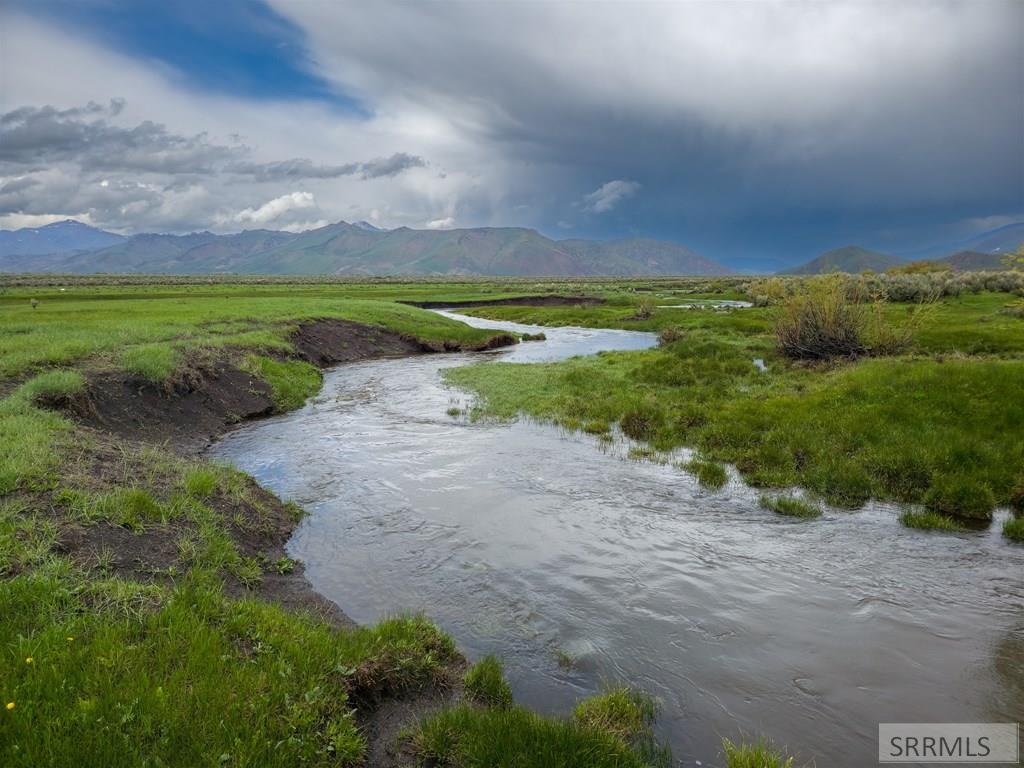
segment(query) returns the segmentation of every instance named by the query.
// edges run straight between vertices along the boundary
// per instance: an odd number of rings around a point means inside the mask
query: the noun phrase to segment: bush
[[[924,503],[927,509],[940,514],[965,519],[990,522],[992,518],[992,509],[997,502],[992,491],[988,486],[976,480],[962,476],[940,477],[925,494]]]
[[[464,680],[467,696],[477,702],[485,705],[505,708],[512,705],[513,699],[510,687],[504,678],[501,662],[492,654],[482,659],[471,667],[465,675]]]
[[[623,433],[628,437],[635,440],[648,440],[652,439],[661,421],[661,414],[656,407],[649,403],[639,402],[624,412],[620,421],[620,427]]]
[[[805,280],[793,295],[783,303],[775,328],[778,346],[781,352],[792,359],[820,359],[895,354],[909,346],[915,322],[894,326],[885,319],[883,303],[865,280],[835,275]]]
[[[659,346],[667,346],[682,339],[686,336],[685,330],[678,326],[667,326],[660,331],[658,338]]]
[[[825,359],[833,357],[852,357],[866,354],[868,350],[864,337],[867,319],[863,305],[849,303],[847,299],[845,279],[833,276],[807,281],[802,291],[789,298],[782,306],[775,328],[778,347],[783,354],[793,359]]]

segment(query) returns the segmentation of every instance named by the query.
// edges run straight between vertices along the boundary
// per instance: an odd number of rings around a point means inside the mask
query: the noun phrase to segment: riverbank
[[[0,601],[4,616],[0,644],[5,649],[0,737],[8,765],[35,765],[74,753],[79,765],[127,765],[160,759],[164,764],[392,764],[441,758],[458,744],[443,744],[418,717],[458,700],[466,662],[447,636],[421,616],[388,620],[372,627],[354,627],[335,605],[314,594],[283,546],[303,514],[237,471],[196,458],[203,444],[240,422],[296,407],[321,387],[320,369],[340,362],[437,351],[491,348],[516,341],[506,334],[475,330],[422,310],[376,301],[229,296],[169,295],[164,288],[157,297],[125,291],[79,297],[48,296],[35,308],[4,296],[4,374],[8,383],[0,407]],[[599,755],[592,764],[649,765],[636,747],[648,737],[647,715],[622,733],[609,732],[609,722],[540,718],[503,703],[499,712],[478,704],[457,714],[469,751],[482,720],[502,723],[510,741],[528,735],[541,754]],[[386,744],[412,726],[398,751]]]

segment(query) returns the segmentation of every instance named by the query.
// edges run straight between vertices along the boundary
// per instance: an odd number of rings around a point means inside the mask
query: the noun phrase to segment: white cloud
[[[622,201],[635,195],[640,190],[641,185],[635,181],[625,180],[611,180],[593,192],[584,197],[584,209],[596,213],[603,213],[611,210]]]
[[[454,217],[448,216],[450,217],[441,218],[428,221],[424,226],[428,229],[435,230],[448,229],[454,227],[455,223]]]
[[[271,200],[256,208],[246,208],[235,215],[234,220],[239,223],[249,223],[263,225],[275,221],[290,211],[307,209],[316,207],[316,201],[313,193],[296,191]]]

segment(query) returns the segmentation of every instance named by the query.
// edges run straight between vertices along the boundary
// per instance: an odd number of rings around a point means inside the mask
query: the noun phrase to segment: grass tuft
[[[701,459],[693,459],[685,465],[685,468],[695,475],[700,485],[706,489],[717,490],[725,486],[728,481],[728,474],[724,466],[717,462]]]
[[[275,409],[280,412],[287,412],[301,407],[307,399],[318,392],[322,383],[322,374],[315,366],[304,361],[294,360],[277,360],[265,356],[251,355],[246,358],[246,368],[270,384]]]
[[[128,372],[156,384],[160,384],[168,380],[174,373],[180,361],[179,352],[167,344],[152,344],[128,348],[121,355],[121,365]]]
[[[505,707],[511,706],[513,702],[511,688],[504,679],[502,664],[495,656],[491,655],[485,657],[471,667],[463,678],[467,695],[474,701],[486,706]]]
[[[727,761],[727,768],[792,768],[794,761],[792,757],[787,757],[769,742],[761,741],[753,745],[745,744],[737,745],[727,739],[723,739],[723,747]]]
[[[798,497],[791,495],[770,496],[762,495],[759,499],[760,506],[781,515],[806,519],[820,517],[823,513],[819,506]]]
[[[573,717],[580,724],[590,729],[612,734],[623,741],[629,743],[642,736],[653,723],[657,715],[657,706],[652,698],[646,694],[626,687],[615,687],[602,694],[583,700],[574,708]]]
[[[904,527],[925,530],[935,530],[951,532],[960,532],[965,530],[964,525],[948,515],[928,510],[905,510],[900,515],[899,520]]]
[[[970,520],[991,521],[993,508],[996,504],[995,496],[988,485],[971,477],[959,475],[938,478],[925,495],[924,504],[931,511],[944,515]]]
[[[1024,516],[1015,516],[1006,520],[1003,526],[1002,531],[1004,536],[1012,541],[1020,543],[1024,543]]]

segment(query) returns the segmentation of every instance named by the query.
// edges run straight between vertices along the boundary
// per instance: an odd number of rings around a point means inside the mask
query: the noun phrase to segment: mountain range
[[[779,274],[807,275],[834,272],[857,273],[868,270],[879,272],[915,261],[926,260],[945,265],[956,271],[985,270],[998,270],[1004,268],[1004,257],[1024,244],[1024,223],[1015,223],[982,233],[968,239],[894,255],[886,254],[852,245],[827,251],[808,262],[780,271]]]
[[[222,236],[205,231],[185,235],[145,234],[124,237],[69,220],[38,228],[4,232],[0,242],[0,271],[87,273],[99,272],[173,274],[202,273],[384,275],[398,274],[515,276],[656,275],[725,275],[733,271],[674,242],[640,239],[600,240],[552,240],[531,229],[510,227],[437,230],[395,229],[385,231],[365,222],[340,222],[300,233],[255,229]]]

